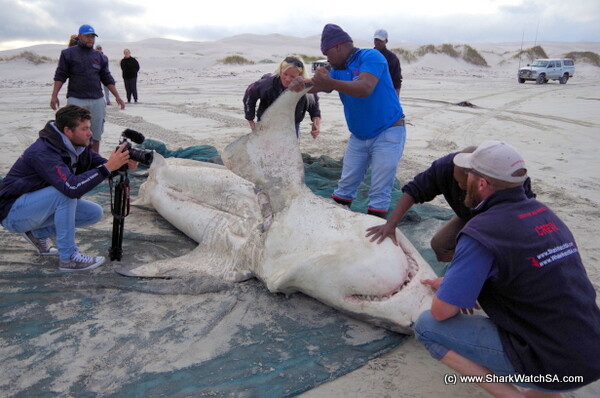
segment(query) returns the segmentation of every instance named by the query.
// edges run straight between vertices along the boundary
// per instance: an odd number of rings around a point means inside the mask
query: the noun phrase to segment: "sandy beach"
[[[403,82],[401,100],[406,115],[408,138],[397,176],[404,182],[429,166],[432,161],[450,152],[491,139],[504,140],[516,147],[524,156],[537,198],[551,207],[567,224],[574,234],[587,271],[596,291],[600,293],[600,174],[600,162],[597,152],[600,148],[600,67],[577,61],[575,76],[563,85],[554,80],[542,86],[530,82],[519,84],[516,76],[519,65],[524,66],[530,60],[514,58],[520,49],[540,45],[550,57],[558,58],[571,51],[600,53],[600,43],[544,43],[503,43],[471,44],[487,61],[488,66],[477,66],[444,54],[427,54],[410,63],[402,61]],[[180,42],[162,39],[154,39],[131,43],[98,41],[107,56],[121,96],[126,98],[119,63],[124,48],[129,48],[142,67],[138,80],[139,104],[128,104],[124,111],[113,105],[108,108],[101,153],[106,157],[117,144],[122,130],[130,127],[151,138],[165,142],[173,149],[195,145],[214,145],[220,152],[229,143],[250,131],[243,114],[242,97],[247,85],[275,69],[276,63],[290,53],[319,57],[319,37],[297,38],[278,35],[259,36],[243,35],[211,42]],[[61,45],[41,45],[28,48],[0,52],[0,176],[4,176],[19,154],[37,138],[38,131],[55,115],[49,105],[54,73]],[[453,372],[431,358],[423,347],[411,337],[392,351],[370,361],[363,367],[302,394],[305,398],[328,397],[483,397],[489,396],[473,384],[444,385],[444,375]],[[300,126],[300,146],[303,153],[341,158],[349,135],[337,93],[320,95],[322,117],[321,136],[312,140],[308,119]],[[600,397],[600,381],[564,396],[570,397]],[[242,56],[255,64],[225,64],[219,61],[231,55]],[[16,55],[29,51],[50,60],[37,64]],[[390,42],[387,47],[415,51],[420,45]],[[61,105],[66,105],[65,86],[60,94]],[[357,42],[360,47],[373,47],[369,42]],[[434,204],[447,207],[443,199],[437,199]],[[466,101],[473,106],[459,106]]]

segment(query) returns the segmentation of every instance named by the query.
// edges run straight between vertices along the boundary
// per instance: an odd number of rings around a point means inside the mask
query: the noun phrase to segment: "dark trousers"
[[[124,83],[126,92],[127,102],[131,101],[132,94],[135,102],[137,102],[138,98],[137,89],[137,77],[129,79],[124,79]]]

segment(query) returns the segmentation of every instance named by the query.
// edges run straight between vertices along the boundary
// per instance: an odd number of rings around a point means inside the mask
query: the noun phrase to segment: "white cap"
[[[468,169],[473,169],[487,176],[506,182],[517,183],[525,181],[527,178],[526,172],[523,176],[513,174],[520,169],[526,169],[525,161],[515,148],[504,142],[498,141],[485,141],[472,153],[459,153],[454,158],[454,165]]]
[[[388,39],[388,35],[387,31],[383,29],[380,29],[376,31],[374,35],[374,39],[378,39],[384,41]]]

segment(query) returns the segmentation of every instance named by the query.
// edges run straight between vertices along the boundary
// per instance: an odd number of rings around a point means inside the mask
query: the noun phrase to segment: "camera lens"
[[[153,159],[153,151],[149,150],[141,150],[133,148],[129,148],[130,159],[131,159],[140,163],[144,165],[148,166],[152,163]]]

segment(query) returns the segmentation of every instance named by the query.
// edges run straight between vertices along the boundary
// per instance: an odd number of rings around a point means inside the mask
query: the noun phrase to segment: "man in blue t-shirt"
[[[574,238],[566,224],[544,204],[526,195],[523,183],[527,178],[525,161],[513,147],[501,141],[486,141],[471,154],[459,153],[453,159],[454,164],[468,171],[465,205],[473,209],[474,215],[459,233],[455,255],[444,277],[421,282],[437,290],[430,309],[421,314],[414,327],[417,338],[429,351],[432,356],[464,375],[481,376],[480,386],[494,396],[517,396],[556,397],[558,392],[572,390],[600,379],[600,310],[596,302],[596,293],[586,273]],[[471,315],[477,304],[485,311],[485,315]],[[535,390],[519,391],[513,384]]]
[[[332,196],[335,201],[350,207],[360,185],[368,169],[371,168],[371,187],[369,193],[368,213],[381,217],[386,218],[391,199],[391,192],[395,180],[397,166],[402,155],[406,138],[404,114],[390,76],[387,61],[381,53],[374,49],[358,49],[354,47],[351,37],[337,25],[328,24],[324,27],[321,39],[321,50],[332,67],[331,71],[321,67],[317,69],[311,82],[314,86],[311,92],[328,92],[337,90],[344,107],[344,113],[351,135],[344,155],[342,175]],[[305,87],[301,78],[289,85],[291,90],[299,91]]]

